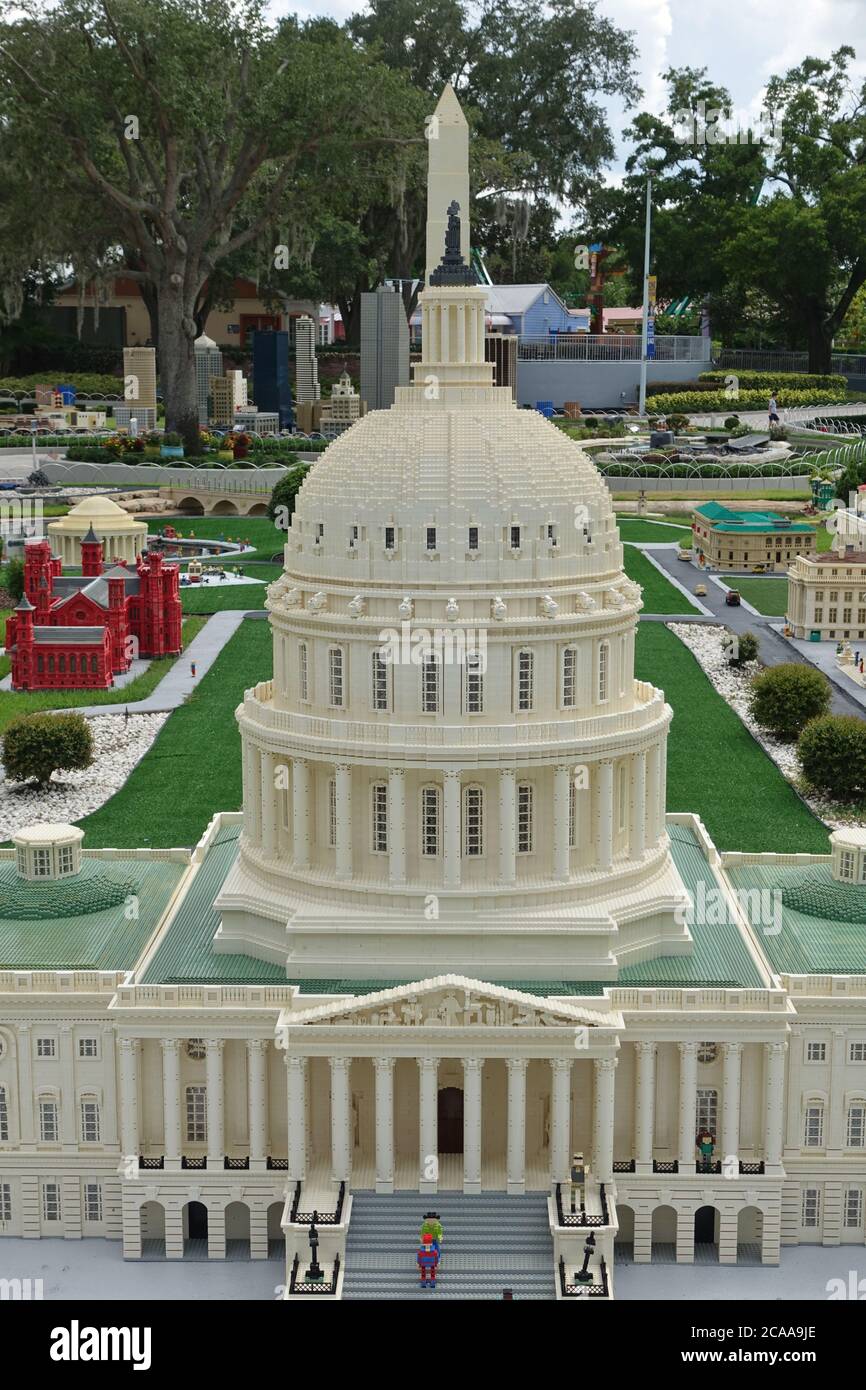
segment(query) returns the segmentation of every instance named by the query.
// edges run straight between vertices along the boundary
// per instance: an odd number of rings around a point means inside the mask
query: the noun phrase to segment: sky
[[[664,86],[661,75],[668,67],[708,67],[710,78],[730,90],[735,112],[759,112],[763,86],[770,75],[783,72],[809,55],[825,58],[836,48],[847,43],[859,51],[854,74],[861,79],[866,75],[866,0],[599,0],[598,12],[636,36],[639,79],[645,95],[640,109],[663,110]],[[303,4],[285,0],[272,0],[272,16],[294,12],[304,17],[324,13],[340,21],[364,7],[360,0],[306,0]],[[611,127],[618,141],[618,158],[610,173],[615,181],[629,147],[619,137],[629,118],[615,98],[609,104]]]

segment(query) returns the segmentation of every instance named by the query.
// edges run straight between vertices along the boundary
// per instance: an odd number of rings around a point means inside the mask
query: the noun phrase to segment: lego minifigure
[[[576,1197],[579,1197],[579,1209],[583,1210],[585,1199],[586,1169],[585,1168],[584,1157],[582,1153],[573,1154],[570,1178],[571,1186],[571,1212],[576,1213]]]
[[[421,1287],[436,1288],[436,1274],[440,1256],[439,1244],[434,1241],[432,1233],[427,1232],[422,1235],[420,1248],[417,1253],[416,1259],[419,1269]]]

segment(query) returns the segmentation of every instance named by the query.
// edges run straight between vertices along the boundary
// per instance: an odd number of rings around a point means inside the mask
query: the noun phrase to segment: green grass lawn
[[[643,587],[644,612],[655,614],[681,614],[696,613],[700,611],[655,568],[642,552],[626,544],[623,548],[624,554],[624,568],[628,577]]]
[[[172,517],[149,520],[148,527],[150,532],[156,534],[167,524],[172,526],[179,536],[187,538],[192,536],[209,539],[230,539],[248,541],[257,549],[243,554],[244,561],[254,558],[269,560],[275,555],[282,556],[286,533],[278,528],[266,517],[243,518],[239,517],[222,516],[218,517]],[[232,557],[226,563],[238,563]],[[262,494],[262,500],[267,502],[267,494]]]
[[[183,613],[200,614],[228,610],[263,609],[265,602],[266,588],[281,572],[281,566],[260,563],[241,567],[243,572],[263,580],[263,585],[232,585],[224,587],[208,587],[190,586],[181,590]]]
[[[770,616],[784,616],[786,612],[788,583],[786,578],[747,578],[731,577],[730,586],[738,589],[744,599],[761,613]]]
[[[31,692],[6,691],[0,692],[0,734],[13,719],[25,714],[54,709],[71,709],[83,706],[129,704],[147,697],[169,671],[177,658],[167,657],[151,661],[146,671],[122,688],[94,690],[79,690]],[[207,620],[206,615],[190,617],[184,621],[182,635],[184,647],[188,646]],[[3,657],[0,661],[0,678],[5,673],[2,668]]]
[[[818,523],[816,527],[817,537],[817,552],[822,553],[832,550],[833,537],[832,533],[828,531],[823,521]]]
[[[272,638],[269,624],[256,620],[244,621],[194,692],[170,717],[153,746],[122,787],[104,806],[80,822],[86,833],[86,847],[170,847],[195,845],[216,810],[235,810],[241,807],[242,793],[240,741],[234,714],[246,688],[272,675]]]
[[[662,624],[640,623],[637,636],[636,675],[662,688],[675,713],[668,742],[667,805],[669,811],[693,811],[701,817],[718,848],[723,851],[827,853],[829,833],[820,821],[811,814],[739,718],[715,690],[688,649]]]
[[[691,544],[691,527],[687,525],[665,524],[649,522],[641,518],[626,517],[618,518],[617,523],[622,541],[632,541],[649,544],[660,544],[670,542],[677,542],[687,546]]]

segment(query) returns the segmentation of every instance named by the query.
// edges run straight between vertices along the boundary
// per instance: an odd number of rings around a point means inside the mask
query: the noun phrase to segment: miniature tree
[[[838,716],[829,714],[809,721],[800,736],[797,749],[804,777],[812,787],[842,801],[858,799],[866,795],[866,721],[855,716]]]
[[[825,714],[829,706],[831,689],[825,676],[808,665],[786,663],[768,669],[753,677],[751,684],[750,711],[757,723],[781,740],[790,741],[795,740],[810,720]]]
[[[59,770],[70,771],[86,769],[93,763],[93,742],[91,730],[85,718],[78,714],[31,714],[16,719],[6,728],[2,745],[2,759],[7,777],[18,782],[35,781],[40,790],[49,783],[54,772]]]
[[[274,487],[267,509],[268,516],[282,529],[287,529],[294,511],[297,494],[311,466],[307,464],[301,464],[286,472]]]
[[[758,638],[750,631],[739,634],[730,633],[726,648],[730,665],[739,667],[749,662],[757,659],[759,648]]]

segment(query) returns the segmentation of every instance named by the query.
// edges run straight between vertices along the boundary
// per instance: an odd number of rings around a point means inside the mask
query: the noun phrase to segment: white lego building
[[[503,1242],[518,1225],[532,1249],[505,1277],[518,1297],[613,1297],[617,1243],[633,1247],[634,1261],[778,1262],[781,1243],[863,1244],[866,1183],[866,962],[862,835],[836,837],[827,856],[719,854],[695,816],[665,813],[665,750],[671,712],[661,691],[633,677],[633,644],[641,595],[626,577],[609,495],[586,456],[539,414],[519,410],[484,360],[484,293],[466,275],[459,215],[451,209],[445,255],[422,296],[423,360],[391,410],[368,413],[324,452],[301,488],[285,550],[285,572],[269,590],[275,677],[247,691],[239,712],[245,809],[217,816],[195,851],[83,851],[61,886],[31,856],[65,838],[42,831],[0,855],[0,1232],[108,1236],[132,1259],[188,1256],[286,1253],[290,1297],[402,1296],[393,1256],[403,1251],[414,1293],[414,1247],[387,1244],[401,1211],[414,1227],[430,1204],[443,1211],[448,1240],[472,1212],[491,1213]],[[327,1291],[304,1282],[309,1212],[319,1211]],[[585,1206],[569,1216],[572,1154],[588,1160]],[[487,1288],[482,1274],[449,1275],[446,1243],[442,1289]],[[588,1231],[596,1237],[589,1287],[574,1282]],[[713,1269],[705,1269],[700,1292],[713,1298]],[[695,1144],[705,1130],[714,1138],[710,1155]]]

